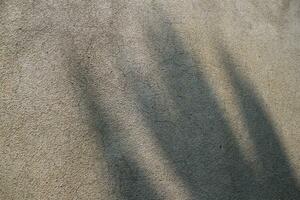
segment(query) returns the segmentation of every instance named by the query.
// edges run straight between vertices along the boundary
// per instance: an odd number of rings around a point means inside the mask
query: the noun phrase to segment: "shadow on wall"
[[[131,78],[133,89],[137,95],[137,101],[142,108],[141,110],[146,110],[145,117],[147,120],[148,128],[152,129],[154,136],[157,137],[161,147],[165,152],[168,158],[176,168],[176,172],[184,181],[186,185],[192,193],[193,199],[242,199],[246,196],[252,195],[254,191],[259,190],[255,186],[251,170],[245,163],[237,143],[231,134],[231,130],[228,124],[225,120],[222,112],[219,107],[212,91],[199,69],[201,62],[188,52],[185,49],[180,39],[173,30],[171,22],[163,15],[162,11],[156,8],[156,13],[152,16],[158,16],[151,25],[145,28],[148,32],[146,44],[150,44],[148,48],[153,59],[158,65],[161,78],[173,105],[163,105],[161,100],[167,96],[152,88],[146,88],[152,83],[141,82],[137,79]],[[174,117],[168,117],[173,115],[173,109],[176,113]],[[149,95],[152,90],[153,94]]]
[[[148,33],[146,42],[151,53],[152,59],[159,67],[164,86],[167,90],[168,96],[175,105],[176,117],[172,116],[172,105],[163,105],[161,100],[167,96],[149,87],[151,80],[141,82],[137,75],[132,75],[128,81],[132,81],[131,85],[137,96],[137,101],[144,111],[148,126],[150,128],[176,169],[177,174],[181,177],[192,192],[195,199],[300,199],[299,192],[295,178],[292,173],[289,163],[272,124],[255,92],[246,79],[241,76],[236,70],[236,65],[225,47],[219,48],[219,53],[222,59],[222,64],[230,77],[236,93],[240,102],[240,106],[250,133],[250,137],[254,142],[258,159],[258,163],[262,164],[263,169],[257,172],[244,159],[230,127],[217,103],[214,93],[201,73],[201,61],[185,49],[180,38],[172,27],[172,24],[159,8],[155,8],[152,23],[147,22],[144,28]]]
[[[275,129],[265,111],[263,105],[258,98],[255,91],[248,81],[239,74],[236,70],[236,65],[232,57],[222,46],[219,55],[220,55],[223,65],[227,72],[233,86],[239,99],[241,109],[245,119],[247,127],[249,131],[250,137],[255,144],[258,160],[262,165],[259,175],[260,176],[255,178],[261,183],[261,186],[268,195],[269,199],[273,199],[277,198],[282,199],[300,199],[299,190],[297,187],[297,181],[293,174],[287,157],[281,144]]]
[[[97,143],[106,161],[107,166],[110,180],[105,184],[111,187],[110,191],[111,199],[124,200],[135,200],[146,199],[144,200],[160,199],[150,185],[143,171],[137,166],[136,162],[126,155],[126,148],[121,146],[121,141],[119,137],[116,133],[120,132],[118,125],[115,119],[111,119],[109,115],[101,105],[101,96],[97,87],[97,84],[89,70],[93,66],[83,57],[87,55],[80,56],[76,51],[74,41],[71,46],[75,48],[69,51],[69,58],[70,62],[66,65],[71,67],[70,75],[75,79],[74,90],[78,93],[83,109],[85,109],[83,115],[89,126],[93,131],[97,133]]]
[[[172,27],[172,24],[160,9],[156,8],[151,18],[153,23],[147,22],[145,29],[148,33],[146,42],[152,59],[159,67],[159,73],[163,80],[162,84],[167,90],[167,95],[162,92],[151,86],[152,79],[139,78],[139,75],[133,72],[128,73],[128,86],[134,91],[138,105],[144,112],[143,114],[148,128],[152,130],[153,136],[157,138],[168,159],[175,167],[175,171],[192,193],[193,199],[255,199],[259,200],[264,199],[268,200],[281,199],[299,199],[299,192],[295,179],[292,174],[289,164],[271,121],[264,110],[262,105],[253,88],[235,69],[236,65],[225,47],[221,47],[219,52],[224,67],[227,71],[240,102],[240,106],[256,149],[258,160],[264,168],[258,173],[251,168],[244,158],[234,137],[231,129],[216,101],[213,91],[200,71],[202,62],[184,48],[180,38]],[[116,189],[121,193],[118,199],[162,199],[155,192],[147,181],[147,177],[140,169],[138,165],[125,154],[122,145],[118,144],[120,139],[115,133],[119,131],[115,119],[110,119],[100,104],[101,100],[89,71],[88,63],[78,62],[72,71],[78,82],[78,87],[88,113],[90,126],[99,133],[99,146],[104,147],[104,153],[112,176],[116,185]],[[117,156],[108,151],[110,145],[115,145],[120,155]],[[172,103],[166,105],[163,100],[168,95]],[[75,53],[69,57],[78,57]]]

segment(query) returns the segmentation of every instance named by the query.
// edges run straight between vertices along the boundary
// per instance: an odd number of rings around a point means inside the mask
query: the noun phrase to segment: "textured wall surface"
[[[0,200],[44,200],[48,199],[79,200],[242,200],[300,200],[299,182],[300,178],[300,30],[300,0],[127,0],[0,0]]]

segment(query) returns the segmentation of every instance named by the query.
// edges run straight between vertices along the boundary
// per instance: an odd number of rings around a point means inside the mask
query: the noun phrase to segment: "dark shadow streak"
[[[258,158],[263,167],[262,172],[257,178],[268,195],[268,199],[300,199],[299,189],[297,185],[297,181],[293,174],[287,157],[278,137],[278,135],[270,118],[266,113],[262,102],[259,100],[255,91],[245,77],[238,73],[236,69],[237,67],[232,57],[228,52],[225,47],[219,47],[220,51],[219,54],[221,58],[221,61],[231,80],[233,86],[238,97],[241,109],[245,119],[249,132],[251,138],[255,145]]]
[[[132,76],[132,85],[137,95],[137,99],[142,109],[147,111],[145,115],[148,125],[160,142],[168,157],[174,165],[177,173],[187,184],[195,199],[293,199],[299,199],[299,191],[297,187],[296,180],[293,176],[288,162],[275,131],[274,127],[266,114],[253,89],[249,87],[237,73],[231,68],[232,83],[240,100],[242,109],[251,137],[255,144],[256,150],[264,169],[262,173],[254,174],[249,165],[243,158],[238,145],[233,136],[230,128],[224,117],[222,112],[217,103],[212,90],[199,70],[201,62],[185,50],[184,46],[173,28],[171,23],[161,9],[156,7],[157,12],[149,19],[157,17],[156,21],[152,22],[147,21],[145,29],[148,33],[146,42],[151,53],[153,60],[158,63],[163,83],[166,87],[178,113],[174,120],[167,111],[160,110],[168,105],[161,105],[157,96],[162,95],[151,87],[151,80],[142,82],[136,75]],[[225,58],[222,63],[226,69],[234,66],[234,63],[228,63]],[[225,48],[219,48],[223,57],[227,52]]]
[[[70,75],[75,79],[74,87],[80,97],[82,106],[87,112],[87,116],[85,115],[91,129],[97,132],[97,140],[99,148],[103,151],[108,167],[108,177],[112,177],[111,183],[106,184],[112,184],[112,196],[116,195],[119,200],[138,200],[142,199],[149,200],[155,200],[160,199],[151,187],[143,171],[138,167],[136,162],[127,155],[125,147],[120,145],[120,139],[118,135],[119,129],[117,119],[111,119],[100,104],[101,100],[101,96],[97,90],[95,81],[94,82],[89,70],[91,67],[84,57],[88,55],[78,55],[75,50],[71,50],[69,56],[70,62],[68,65],[71,69]],[[114,149],[114,151],[110,150]]]
[[[232,135],[231,129],[218,105],[212,90],[199,69],[201,62],[188,52],[185,49],[176,31],[172,28],[172,24],[164,14],[161,9],[155,7],[156,12],[150,19],[154,18],[154,22],[147,21],[145,29],[148,33],[146,43],[154,62],[158,63],[163,83],[167,90],[168,94],[175,105],[175,109],[177,112],[175,119],[167,116],[173,115],[167,110],[173,110],[166,105],[161,105],[160,99],[167,98],[162,94],[151,87],[151,80],[148,81],[139,79],[138,75],[128,75],[128,81],[135,92],[137,97],[137,101],[142,110],[147,111],[143,113],[147,120],[147,124],[157,138],[168,159],[172,162],[176,172],[184,181],[186,185],[192,193],[193,199],[249,199],[255,195],[260,199],[256,192],[261,191],[257,185],[251,170],[247,165],[237,143]]]
[[[234,62],[228,62],[229,55],[225,48],[220,48],[220,53],[223,57],[222,63],[229,72],[232,79],[232,83],[240,100],[242,110],[258,155],[264,169],[260,176],[255,175],[244,159],[230,127],[226,120],[213,92],[205,78],[199,70],[202,64],[196,57],[186,50],[180,38],[161,9],[156,8],[157,13],[150,17],[154,19],[153,23],[147,21],[145,29],[148,33],[146,43],[154,62],[158,63],[163,83],[174,105],[176,112],[175,118],[171,117],[172,105],[162,105],[161,99],[167,97],[151,86],[151,76],[148,80],[142,79],[132,71],[127,74],[129,86],[135,91],[139,108],[147,112],[143,113],[147,124],[159,141],[160,145],[175,168],[176,173],[180,176],[192,193],[193,199],[252,199],[298,199],[299,193],[295,179],[292,174],[288,161],[281,146],[274,127],[265,112],[254,91],[236,71]],[[113,124],[116,120],[110,118],[99,104],[99,98],[97,90],[89,74],[88,64],[80,61],[74,68],[74,75],[77,79],[84,105],[89,114],[90,126],[99,133],[99,146],[104,148],[104,153],[115,182],[121,193],[121,199],[159,199],[147,181],[145,176],[137,164],[124,153],[124,147],[114,143],[118,143],[118,138],[111,138],[119,130]],[[109,150],[110,145],[115,145],[123,156],[115,157]],[[71,53],[70,57],[76,58],[77,54]],[[117,63],[122,65],[122,59]],[[162,106],[168,109],[161,110]]]

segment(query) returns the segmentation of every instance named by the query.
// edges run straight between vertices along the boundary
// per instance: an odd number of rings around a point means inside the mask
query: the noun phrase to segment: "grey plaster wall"
[[[299,183],[300,173],[300,101],[299,81],[300,45],[300,2],[296,0],[261,1],[257,0],[173,0],[167,1],[151,0],[92,0],[88,1],[80,0],[33,0],[29,1],[11,0],[1,0],[0,6],[0,199],[7,200],[27,199],[32,200],[54,199],[153,200],[215,200],[293,200],[300,199]]]

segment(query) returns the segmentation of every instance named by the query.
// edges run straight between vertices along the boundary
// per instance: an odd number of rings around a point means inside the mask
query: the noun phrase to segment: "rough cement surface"
[[[272,0],[268,1],[252,0],[127,0],[60,0],[0,0],[0,200],[82,199],[121,200],[189,200],[294,200],[299,199],[300,157],[300,92],[299,88],[300,70],[300,0]]]

